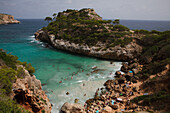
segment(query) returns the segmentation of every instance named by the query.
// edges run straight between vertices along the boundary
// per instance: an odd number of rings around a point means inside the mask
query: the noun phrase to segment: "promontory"
[[[0,24],[19,24],[21,22],[19,21],[15,19],[14,20],[14,16],[6,14],[0,14]]]

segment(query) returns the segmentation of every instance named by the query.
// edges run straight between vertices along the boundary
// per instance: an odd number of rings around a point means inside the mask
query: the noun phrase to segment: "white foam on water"
[[[80,80],[75,83],[82,83],[84,81]]]
[[[37,40],[36,40],[34,35],[31,36],[30,35],[28,39],[26,39],[30,42],[28,43],[35,43],[39,44],[44,47],[43,42],[41,42]]]
[[[35,36],[33,35],[28,37],[35,38]]]

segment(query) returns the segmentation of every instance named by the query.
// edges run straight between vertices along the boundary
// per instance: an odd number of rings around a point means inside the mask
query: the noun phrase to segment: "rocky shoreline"
[[[15,19],[14,20],[14,16],[6,14],[0,14],[0,24],[19,24],[21,22],[19,21]]]
[[[113,47],[111,47],[107,49],[104,48],[106,48],[105,44],[103,44],[99,42],[94,46],[83,45],[72,43],[68,41],[66,41],[62,39],[55,39],[55,35],[49,34],[49,33],[42,30],[38,30],[34,35],[35,35],[35,39],[46,43],[53,47],[54,48],[70,52],[72,53],[84,55],[92,57],[100,58],[110,60],[127,61],[131,60],[135,58],[139,55],[141,54],[142,50],[142,46],[138,45],[135,39],[130,43],[125,46],[126,47],[121,47],[120,45]]]
[[[145,111],[152,111],[153,113],[153,108],[151,107],[145,106],[141,106],[134,102],[133,103],[133,99],[139,96],[145,96],[150,95],[153,93],[151,92],[145,92],[145,91],[142,86],[150,79],[144,81],[142,80],[137,76],[136,75],[138,72],[142,70],[143,66],[138,63],[136,59],[132,61],[131,61],[128,63],[123,63],[120,71],[116,71],[115,76],[116,74],[115,79],[109,80],[107,80],[104,84],[105,88],[98,89],[96,90],[94,98],[88,99],[85,103],[83,108],[80,104],[71,104],[67,102],[64,104],[63,105],[60,111],[60,113],[70,112],[71,113],[118,113],[125,112],[123,113],[139,112],[144,111],[147,113],[149,113]],[[159,73],[160,76],[164,76],[170,69],[168,64],[161,73]],[[153,76],[150,77],[151,79]],[[154,76],[155,77],[156,77],[156,75]]]

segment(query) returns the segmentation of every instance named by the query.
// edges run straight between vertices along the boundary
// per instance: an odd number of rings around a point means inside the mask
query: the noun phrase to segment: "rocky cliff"
[[[135,38],[141,38],[138,36],[133,34],[133,32],[131,31],[126,27],[122,25],[118,25],[118,21],[116,25],[111,24],[111,22],[116,23],[111,21],[113,20],[102,20],[102,17],[99,16],[94,10],[95,9],[83,9],[79,10],[68,10],[61,12],[60,11],[56,17],[55,16],[52,22],[50,22],[48,26],[43,28],[35,33],[35,38],[40,41],[45,42],[49,44],[53,47],[57,49],[62,49],[60,50],[68,51],[73,53],[85,55],[99,58],[126,61],[132,59],[138,56],[142,51],[142,47],[137,43]]]
[[[49,33],[42,30],[40,30],[35,33],[35,37],[37,40],[45,42],[49,44],[53,47],[57,49],[59,49],[73,53],[85,55],[94,57],[99,58],[105,59],[116,60],[126,61],[132,59],[133,59],[139,55],[140,55],[142,51],[142,47],[141,46],[137,44],[135,39],[124,47],[122,47],[119,45],[112,47],[110,47],[106,49],[106,44],[101,43],[99,42],[95,45],[94,46],[90,46],[86,44],[76,44],[76,43],[61,39],[57,39],[56,40],[55,35],[49,34]]]
[[[27,110],[31,112],[38,113],[50,113],[52,108],[52,106],[47,96],[43,90],[42,89],[40,80],[36,79],[36,78],[33,74],[35,70],[34,69],[31,65],[32,64],[28,64],[25,62],[21,62],[16,59],[18,59],[17,57],[7,53],[0,49],[0,104],[0,112],[9,112],[7,113],[16,112],[20,112],[27,113],[26,109]]]
[[[14,19],[14,16],[6,14],[0,14],[0,24],[17,24],[21,22],[19,21]]]
[[[23,68],[23,78],[17,78],[15,82],[13,83],[12,87],[13,92],[12,97],[20,104],[26,109],[30,111],[35,113],[39,112],[50,113],[52,108],[52,107],[51,103],[50,103],[48,98],[44,91],[42,90],[41,81],[37,79],[36,79],[35,75],[30,75],[28,71],[24,69],[24,67],[20,65],[20,66],[18,67]]]

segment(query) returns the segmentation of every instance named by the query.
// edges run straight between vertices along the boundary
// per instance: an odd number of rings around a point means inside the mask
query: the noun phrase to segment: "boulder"
[[[125,74],[125,77],[127,81],[131,81],[132,77],[127,74],[126,76]]]
[[[138,106],[136,104],[132,103],[130,103],[129,109],[136,109]]]
[[[111,111],[113,111],[111,107],[107,106],[103,108],[105,109],[101,112],[104,113],[102,112],[107,113],[114,113]]]
[[[89,105],[95,100],[93,99],[88,99],[86,102],[87,105]]]
[[[78,103],[79,99],[75,99],[75,101],[73,102]]]
[[[116,105],[111,105],[110,103],[110,106],[112,109],[117,110],[118,108],[118,106]]]
[[[126,72],[128,72],[129,66],[128,68],[128,64],[124,63],[122,63],[121,71]]]
[[[107,80],[104,84],[105,87],[106,85],[106,89],[111,90],[113,88],[111,87],[113,83],[114,85],[114,80]]]
[[[118,79],[118,83],[120,84],[124,83],[125,80],[126,82],[126,78],[124,77],[122,77]]]
[[[120,71],[116,71],[115,73],[116,77],[120,77],[121,73]]]
[[[138,66],[138,63],[133,63],[129,65],[129,67],[130,69],[135,68],[139,67]]]
[[[78,104],[71,104],[67,102],[66,103],[65,102],[61,108],[59,113],[86,113],[84,107],[82,105]]]
[[[25,107],[31,111],[35,112],[39,112],[43,110],[47,113],[50,113],[52,108],[52,106],[47,96],[44,91],[43,91],[41,87],[41,83],[40,80],[36,79],[37,78],[33,75],[30,75],[28,71],[21,65],[20,65],[17,67],[23,68],[23,77],[21,78],[17,78],[15,82],[12,85],[12,97],[15,100],[19,103],[25,105]]]
[[[134,74],[137,74],[138,73],[138,69],[134,68],[132,70]]]

